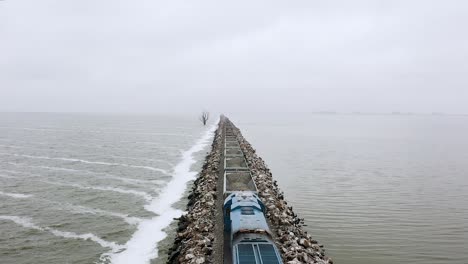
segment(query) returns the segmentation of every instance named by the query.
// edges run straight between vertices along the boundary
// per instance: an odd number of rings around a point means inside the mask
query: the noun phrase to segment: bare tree
[[[206,124],[209,119],[209,112],[203,111],[200,117],[200,121],[204,124],[202,125],[206,125]]]

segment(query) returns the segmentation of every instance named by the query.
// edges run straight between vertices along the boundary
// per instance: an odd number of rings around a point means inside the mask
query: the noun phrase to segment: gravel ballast
[[[211,151],[206,158],[202,170],[194,183],[187,207],[187,213],[179,219],[177,234],[173,246],[169,252],[168,263],[174,264],[183,263],[209,263],[222,264],[223,256],[223,230],[222,223],[223,182],[222,178],[224,167],[222,160],[224,159],[224,127],[230,127],[239,143],[251,172],[259,193],[259,196],[267,208],[266,215],[268,221],[276,243],[284,262],[288,264],[307,263],[332,264],[332,260],[326,256],[323,247],[302,228],[303,222],[286,202],[283,193],[273,179],[272,174],[263,160],[257,156],[255,150],[243,136],[238,128],[227,118],[221,117],[213,142]]]

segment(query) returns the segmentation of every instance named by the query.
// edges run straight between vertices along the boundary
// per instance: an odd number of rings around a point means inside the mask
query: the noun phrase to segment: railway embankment
[[[202,170],[193,185],[187,208],[187,213],[179,219],[177,234],[173,246],[169,252],[168,263],[195,263],[199,264],[206,263],[222,264],[224,260],[232,258],[226,256],[226,242],[223,233],[223,220],[222,205],[224,200],[223,193],[224,181],[223,177],[224,167],[225,128],[229,127],[229,133],[234,135],[239,145],[256,186],[258,194],[265,206],[265,213],[273,238],[285,264],[311,263],[332,264],[332,260],[326,256],[323,247],[309,234],[303,228],[303,222],[285,200],[283,193],[274,179],[271,172],[263,160],[257,155],[255,150],[251,145],[242,135],[241,131],[227,118],[221,117],[214,138],[211,151],[206,158]]]
[[[168,263],[172,264],[193,263],[197,264],[208,263],[214,263],[213,245],[215,240],[215,217],[216,211],[215,204],[217,200],[218,177],[223,151],[223,131],[226,118],[221,118],[214,136],[211,152],[207,155],[203,165],[202,170],[194,183],[190,194],[188,197],[187,213],[178,219],[179,219],[176,237],[172,248],[169,250]]]

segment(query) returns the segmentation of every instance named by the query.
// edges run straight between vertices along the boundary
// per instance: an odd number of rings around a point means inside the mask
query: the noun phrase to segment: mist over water
[[[195,116],[160,116],[64,114],[13,114],[1,113],[0,118],[0,244],[0,263],[111,263],[147,263],[158,255],[158,242],[165,238],[173,217],[180,216],[184,207],[180,208],[173,204],[182,198],[187,183],[195,178],[204,157],[204,150],[210,145],[213,127],[203,128]]]
[[[278,115],[274,116],[262,115],[232,115],[231,118],[268,164],[283,191],[288,202],[300,216],[305,218],[306,228],[320,243],[324,244],[328,254],[336,263],[357,264],[367,263],[378,264],[408,263],[455,264],[468,263],[468,136],[468,117],[432,116],[396,116],[382,115],[374,116],[352,115]]]

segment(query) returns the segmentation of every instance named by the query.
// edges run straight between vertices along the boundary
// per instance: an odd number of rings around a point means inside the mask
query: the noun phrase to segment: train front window
[[[241,210],[241,214],[244,215],[254,215],[254,211],[253,208],[249,207],[242,207]]]
[[[238,264],[255,264],[257,263],[256,260],[252,245],[253,244],[240,244],[237,246],[238,256]]]
[[[258,245],[260,252],[261,257],[263,264],[279,264],[278,257],[275,251],[273,246],[269,244],[258,244]]]
[[[246,243],[244,244],[238,244],[236,248],[237,259],[234,264],[281,264],[282,262],[280,257],[272,244],[268,243]]]

